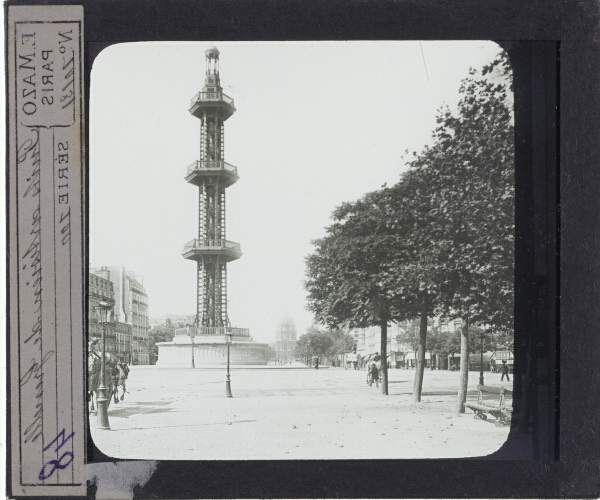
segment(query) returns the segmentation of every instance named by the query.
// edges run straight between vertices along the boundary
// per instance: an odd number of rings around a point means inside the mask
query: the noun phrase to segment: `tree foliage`
[[[170,324],[162,324],[164,325],[159,325],[150,330],[148,334],[148,338],[144,342],[144,348],[145,352],[149,353],[153,352],[157,354],[158,352],[158,347],[155,345],[160,342],[169,342],[173,340],[175,333],[175,327]]]
[[[354,345],[354,338],[343,330],[341,329],[335,329],[326,333],[332,340],[332,345],[327,353],[331,356],[341,355],[347,353],[352,352]]]
[[[354,343],[353,337],[341,329],[323,331],[314,326],[307,328],[307,332],[298,339],[294,353],[297,358],[304,358],[316,356],[325,357],[332,357],[338,355],[347,353],[352,351]]]
[[[326,356],[333,345],[333,339],[324,332],[313,326],[307,329],[307,333],[301,335],[297,341],[294,353],[296,357],[303,358],[317,356],[322,357]]]
[[[442,280],[437,280],[442,300],[438,302],[437,311],[452,318],[468,315],[470,323],[484,323],[498,329],[513,330],[514,241],[514,157],[512,105],[508,58],[503,52],[495,61],[478,72],[471,70],[469,76],[463,80],[459,91],[461,96],[455,116],[448,108],[440,110],[437,127],[433,136],[434,145],[410,162],[412,169],[426,179],[429,213],[436,221],[427,225],[426,233],[435,244],[429,247],[431,260],[443,267]]]
[[[454,352],[460,345],[461,357],[467,358],[469,325],[487,325],[507,342],[513,330],[514,244],[514,158],[512,101],[510,65],[506,54],[501,53],[494,61],[478,71],[472,69],[459,88],[460,99],[455,110],[445,107],[440,109],[430,145],[407,162],[410,167],[397,184],[366,195],[358,201],[343,204],[332,213],[333,221],[324,238],[314,241],[315,251],[307,257],[307,277],[308,307],[319,323],[333,328],[381,326],[383,352],[387,322],[420,319],[417,345],[419,361],[414,383],[413,400],[420,401],[429,318],[435,315],[462,319],[463,331],[454,335],[433,334],[430,349]],[[463,364],[459,402],[466,394],[466,364]]]

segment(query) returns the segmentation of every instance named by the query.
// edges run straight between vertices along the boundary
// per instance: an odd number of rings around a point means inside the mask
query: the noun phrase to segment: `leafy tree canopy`
[[[354,344],[354,340],[352,336],[340,329],[323,331],[312,325],[303,336],[301,336],[296,343],[295,356],[301,358],[316,356],[324,356],[329,357],[340,354],[351,352]]]
[[[159,325],[150,330],[147,338],[144,343],[145,351],[148,352],[158,352],[157,343],[162,342],[169,342],[173,340],[175,333],[175,326],[168,324]]]

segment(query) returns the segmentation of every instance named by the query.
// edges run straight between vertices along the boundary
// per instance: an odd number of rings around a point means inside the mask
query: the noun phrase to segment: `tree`
[[[397,339],[398,342],[405,345],[409,347],[416,352],[419,342],[419,329],[418,320],[409,320],[402,323],[402,328],[401,333],[398,334]]]
[[[491,334],[493,338],[492,348],[489,350],[497,350],[506,349],[514,353],[514,332],[509,330],[502,329],[497,331],[492,330]]]
[[[354,203],[345,203],[333,212],[334,223],[328,228],[326,237],[314,242],[316,249],[307,259],[307,276],[308,306],[319,323],[334,327],[358,327],[381,326],[381,351],[385,362],[388,321],[419,320],[418,357],[413,388],[413,401],[420,401],[427,344],[428,321],[434,314],[462,319],[461,344],[461,378],[458,400],[458,411],[463,412],[466,395],[470,324],[488,324],[496,331],[512,331],[514,260],[514,159],[510,67],[506,54],[500,54],[496,60],[478,72],[472,69],[459,88],[461,96],[456,115],[447,108],[440,109],[431,146],[427,146],[408,163],[411,168],[396,185],[367,195]],[[387,368],[384,361],[382,391],[387,394]]]
[[[331,340],[332,344],[327,354],[333,357],[334,356],[341,355],[352,351],[354,344],[354,338],[343,330],[338,328],[339,329],[335,329],[327,331],[326,334]]]
[[[435,356],[439,355],[444,353],[444,345],[445,337],[440,328],[435,326],[432,319],[428,317],[427,324],[427,339],[426,344],[427,350],[430,354],[430,365],[431,369],[435,369]],[[397,338],[398,342],[402,343],[408,346],[418,355],[418,349],[421,342],[421,319],[414,319],[416,320],[407,321],[403,329],[403,333],[399,334]],[[418,357],[414,358],[418,361]]]
[[[388,395],[387,364],[387,325],[394,317],[396,296],[389,286],[391,255],[398,250],[393,247],[393,233],[386,218],[385,193],[376,192],[367,194],[357,202],[343,204],[333,212],[334,224],[326,229],[327,234],[324,238],[313,241],[316,250],[305,259],[307,265],[305,286],[308,293],[308,307],[318,322],[332,328],[362,328],[377,326],[381,329],[382,393]]]
[[[442,283],[439,311],[449,316],[462,318],[461,347],[461,378],[458,400],[458,411],[463,413],[466,394],[470,323],[486,323],[497,329],[512,330],[513,314],[514,248],[514,156],[510,68],[506,54],[501,53],[494,62],[479,71],[471,70],[469,76],[463,80],[459,91],[461,95],[456,116],[447,108],[440,111],[437,128],[434,133],[434,146],[427,149],[410,164],[421,175],[427,178],[432,212],[437,216],[437,222],[430,234],[436,243],[436,252],[447,257],[446,278]]]
[[[307,333],[301,335],[296,344],[294,355],[300,358],[311,358],[315,356],[326,357],[334,343],[331,337],[314,326],[312,326],[307,329]]]
[[[428,330],[427,343],[429,353],[430,351],[431,365],[432,370],[439,368],[439,356],[441,355],[442,345],[442,334],[440,326],[434,326],[432,321]]]
[[[162,342],[170,342],[173,340],[175,333],[175,327],[171,325],[169,320],[169,324],[159,325],[150,330],[148,334],[148,338],[144,342],[144,350],[148,353],[153,353],[158,354],[158,348],[155,343]]]
[[[436,210],[432,210],[429,171],[425,168],[410,171],[402,175],[400,182],[390,189],[387,197],[388,223],[394,231],[394,247],[396,251],[390,267],[389,286],[393,289],[400,305],[396,315],[399,320],[419,318],[419,334],[416,348],[417,362],[412,397],[414,402],[421,401],[427,343],[428,320],[437,306],[439,294],[439,284],[445,280],[447,257],[435,238],[438,223]],[[430,154],[427,147],[425,153]]]
[[[447,108],[440,109],[431,147],[427,146],[408,163],[411,169],[389,192],[387,203],[389,225],[396,230],[396,249],[401,248],[392,267],[391,280],[403,301],[403,310],[397,315],[403,319],[420,317],[418,359],[412,399],[420,402],[427,337],[427,322],[432,313],[462,319],[461,346],[461,380],[459,394],[459,411],[463,411],[467,383],[468,335],[470,323],[487,323],[497,330],[512,331],[513,313],[514,248],[514,157],[510,69],[507,54],[501,53],[495,61],[478,72],[472,69],[459,88],[461,96],[456,116]]]
[[[410,348],[415,354],[417,353],[420,341],[420,322],[417,318],[417,320],[408,320],[405,322],[403,322],[403,327],[402,332],[397,337],[397,341],[402,344]]]
[[[453,331],[447,330],[440,333],[440,350],[441,354],[448,356],[452,356],[457,353],[460,353],[460,331]]]

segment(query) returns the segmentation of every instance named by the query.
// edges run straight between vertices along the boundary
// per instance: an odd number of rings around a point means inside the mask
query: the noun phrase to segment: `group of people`
[[[367,383],[371,386],[374,381],[377,388],[379,383],[381,380],[381,357],[377,351],[373,358],[367,362]],[[505,360],[503,360],[499,370],[501,374],[501,380],[502,382],[506,376],[507,381],[510,381],[509,374],[509,368]]]

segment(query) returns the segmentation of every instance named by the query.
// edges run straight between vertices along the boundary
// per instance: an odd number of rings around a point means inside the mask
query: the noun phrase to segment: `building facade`
[[[132,326],[126,323],[118,322],[114,322],[115,333],[116,351],[117,357],[118,357],[125,362],[129,363],[133,363],[132,348]]]
[[[276,329],[275,356],[276,362],[283,364],[294,360],[294,353],[297,341],[297,334],[295,324],[293,320],[289,314],[285,313],[278,322]]]
[[[88,339],[101,339],[104,329],[106,352],[116,352],[116,340],[114,324],[114,294],[113,283],[109,280],[89,272],[88,277]],[[103,317],[101,312],[97,308],[101,303],[107,303],[113,307],[107,311],[106,317]]]
[[[114,286],[113,282],[93,273],[89,273],[88,290],[88,331],[90,339],[96,338],[101,339],[103,328],[105,335],[105,344],[106,352],[114,354],[122,361],[127,362],[132,362],[132,329],[131,325],[118,321],[115,314],[115,301]],[[100,312],[97,308],[101,301],[112,305],[111,309],[107,311],[105,322],[101,323],[103,319]]]
[[[93,270],[93,273],[113,284],[115,306],[113,316],[115,322],[131,325],[131,359],[133,364],[149,364],[151,360],[146,345],[150,328],[150,322],[148,312],[148,298],[142,282],[138,280],[132,272],[127,272],[123,266],[103,266]],[[128,335],[123,330],[122,335]],[[121,330],[126,329],[121,326]]]
[[[415,368],[417,363],[417,351],[418,339],[419,319],[414,319],[397,323],[393,323],[388,327],[387,344],[388,366],[394,368]],[[381,353],[381,334],[379,326],[362,329],[356,329],[349,333],[354,336],[357,347],[357,352],[364,359],[372,356],[377,352]],[[460,363],[460,352],[448,355],[442,355],[425,351],[425,368],[458,370]],[[428,330],[438,328],[442,332],[458,336],[462,326],[462,322],[460,318],[450,320],[442,317],[436,317],[429,320]],[[510,366],[513,357],[508,353],[503,353],[497,357],[504,356]],[[484,364],[484,371],[489,366],[489,362]],[[480,367],[480,360],[475,364]],[[488,358],[491,353],[486,353]]]

